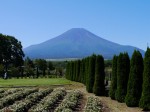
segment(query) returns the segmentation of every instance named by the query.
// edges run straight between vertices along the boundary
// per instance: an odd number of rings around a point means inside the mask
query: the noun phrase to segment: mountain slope
[[[101,54],[106,58],[112,58],[114,54],[118,54],[121,52],[128,52],[130,56],[131,55],[135,48],[136,49],[140,50],[141,53],[144,54],[144,51],[134,47],[130,46],[125,46],[109,41],[97,36],[94,34],[82,28],[74,28],[54,38],[39,44],[30,46],[24,49],[25,54],[31,58],[44,58],[48,59],[53,58],[82,58],[93,54],[93,53],[97,54]]]

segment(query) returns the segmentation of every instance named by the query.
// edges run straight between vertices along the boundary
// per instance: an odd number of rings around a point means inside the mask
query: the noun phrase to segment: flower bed
[[[0,110],[1,109],[12,104],[17,100],[19,100],[34,92],[38,90],[36,89],[25,89],[27,90],[18,91],[17,93],[11,94],[3,98],[1,98],[0,106]]]
[[[80,91],[71,91],[71,92],[67,94],[61,104],[56,108],[54,112],[64,112],[65,111],[70,112],[74,110],[75,110],[76,107],[78,102],[82,95]]]
[[[96,97],[88,97],[88,98],[85,108],[84,107],[85,112],[101,112],[102,105],[101,104],[100,100]]]
[[[28,111],[35,112],[47,112],[53,108],[55,107],[55,105],[57,102],[58,101],[63,98],[66,94],[66,92],[64,88],[56,88],[58,89],[54,89],[54,91],[47,96],[40,102],[35,106],[34,106]]]
[[[45,90],[41,90],[37,92],[35,92],[27,96],[24,100],[20,101],[17,102],[7,108],[7,110],[9,110],[11,112],[23,112],[26,111],[24,112],[28,111],[29,107],[30,108],[37,103],[38,103],[39,99],[40,100],[48,94],[52,92],[54,90],[50,89],[43,89]],[[5,110],[4,108],[3,110]]]

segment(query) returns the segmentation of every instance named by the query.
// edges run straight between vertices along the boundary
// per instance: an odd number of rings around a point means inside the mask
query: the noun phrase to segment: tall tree
[[[74,62],[72,60],[71,62],[70,66],[71,64],[70,69],[71,69],[70,72],[71,76],[71,80],[74,80],[74,75],[73,77],[74,73],[73,75],[74,69]]]
[[[4,71],[4,67],[1,63],[0,65],[0,77],[3,77],[2,73],[3,75],[4,73],[3,74]]]
[[[150,110],[150,48],[147,48],[147,50],[145,54],[144,62],[144,66],[143,79],[142,91],[142,95],[140,101],[139,106],[145,110]]]
[[[142,73],[143,75],[143,60],[142,56],[140,52],[135,50],[133,54],[131,59],[130,70],[129,78],[128,83],[127,94],[125,100],[125,101],[127,105],[128,106],[132,107],[134,106],[138,106],[142,91],[142,86],[143,78]]]
[[[76,81],[76,61],[73,61],[73,69],[72,73],[73,77],[73,81]]]
[[[115,99],[116,97],[117,101],[122,102],[124,102],[127,91],[127,86],[129,74],[130,68],[130,62],[129,57],[127,53],[120,53],[120,54],[117,61],[117,89],[115,95]]]
[[[80,63],[80,71],[79,75],[80,73],[79,78],[81,83],[84,83],[85,81],[85,72],[84,74],[85,70],[85,59],[82,59]]]
[[[92,93],[93,92],[93,88],[95,77],[95,65],[96,55],[92,55],[89,60],[89,73],[87,75],[87,81],[86,88],[88,92]]]
[[[48,73],[50,76],[50,71],[55,69],[55,67],[54,67],[52,62],[50,61],[47,62]]]
[[[71,70],[70,66],[70,62],[67,62],[66,68],[66,72],[65,75],[66,79],[72,80],[70,78],[70,68]]]
[[[34,74],[34,70],[35,64],[34,66],[33,60],[32,60],[28,57],[27,57],[24,62],[26,75],[27,77],[35,75]]]
[[[21,68],[21,65],[22,67],[24,61],[23,60],[24,54],[22,48],[21,42],[16,39],[15,37],[7,35],[0,34],[0,64],[3,64],[4,68],[5,74],[7,74],[8,68],[10,64],[14,66],[15,67]],[[18,75],[20,74],[16,74],[14,75]],[[20,70],[21,72],[21,69]]]
[[[79,82],[80,80],[80,66],[81,62],[82,61],[78,60],[76,62],[76,81]]]
[[[115,99],[115,93],[117,89],[117,58],[119,58],[115,55],[113,58],[112,67],[112,74],[111,85],[110,89],[109,94],[111,98],[111,99]]]
[[[43,76],[45,76],[45,72],[47,68],[47,64],[46,60],[42,59],[37,59],[36,62],[38,67],[42,72]]]
[[[89,68],[89,61],[90,57],[86,57],[85,60],[85,69],[84,76],[85,76],[84,80],[84,84],[87,85],[88,80]]]
[[[104,67],[105,69],[104,64],[104,58],[100,55],[99,54],[96,58],[95,71],[95,81],[94,82],[93,93],[98,96],[104,96],[105,94],[105,87],[104,82],[105,76]]]
[[[24,54],[22,48],[21,42],[16,39],[15,37],[6,35],[0,34],[0,52],[1,50],[0,55],[0,63],[1,63],[5,66],[5,70],[7,73],[7,69],[9,64],[13,64],[15,67],[22,66],[24,61],[23,60]]]

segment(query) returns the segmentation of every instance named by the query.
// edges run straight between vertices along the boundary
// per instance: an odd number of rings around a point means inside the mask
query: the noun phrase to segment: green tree
[[[127,86],[128,80],[130,69],[130,62],[128,54],[126,53],[122,54],[124,53],[120,53],[120,54],[117,61],[117,89],[115,95],[115,99],[116,97],[117,101],[122,102],[124,102],[127,91]]]
[[[15,67],[22,66],[24,61],[23,60],[24,54],[22,48],[21,42],[16,39],[15,37],[7,35],[0,34],[0,63],[4,65],[5,69],[6,73],[7,72],[8,66],[9,64],[13,64]]]
[[[71,61],[70,68],[70,76],[71,80],[74,80],[74,75],[73,77],[74,73],[73,75],[74,69],[74,63],[75,62]]]
[[[92,93],[93,92],[93,88],[95,77],[95,65],[96,55],[92,55],[89,59],[89,71],[87,75],[87,77],[86,88],[89,93]]]
[[[71,70],[70,65],[71,67],[70,62],[67,62],[66,68],[66,72],[65,75],[66,79],[67,79],[71,80],[70,75],[71,75],[70,72],[70,68]]]
[[[85,58],[85,70],[84,75],[85,79],[84,80],[84,84],[87,85],[88,81],[89,68],[89,61],[90,57],[86,57],[88,58]]]
[[[0,74],[1,76],[0,77],[5,77],[3,76],[4,72],[4,67],[1,63],[0,66]]]
[[[128,106],[133,107],[138,106],[142,91],[142,86],[143,78],[142,73],[143,75],[143,60],[142,56],[140,52],[135,50],[133,54],[131,59],[130,70],[129,78],[128,83],[127,94],[125,100],[125,101],[127,105]]]
[[[48,71],[48,75],[50,75],[50,71],[55,69],[55,67],[54,67],[52,62],[50,61],[48,61],[47,64]]]
[[[112,67],[112,74],[111,85],[109,93],[109,96],[112,98],[110,99],[115,99],[115,94],[117,87],[117,58],[119,58],[115,55],[113,58]]]
[[[36,64],[40,71],[41,70],[44,77],[46,74],[46,72],[45,72],[47,68],[47,64],[46,60],[42,59],[36,59],[35,62],[36,60]]]
[[[26,77],[29,77],[34,75],[34,70],[35,66],[33,62],[33,60],[32,60],[28,57],[27,57],[24,62],[25,70]]]
[[[140,101],[139,106],[145,110],[150,110],[150,48],[147,48],[147,50],[145,54],[144,62],[144,66],[143,79],[142,91],[142,95]]]
[[[10,70],[11,71],[10,75],[11,77],[15,77],[19,78],[19,69],[16,67],[11,67]]]
[[[105,69],[104,64],[104,58],[100,55],[99,54],[96,58],[95,73],[95,78],[93,90],[93,93],[98,96],[104,96],[105,94],[105,87],[104,82],[105,76],[104,67]]]
[[[80,80],[80,65],[81,61],[79,60],[77,60],[76,63],[76,81],[79,82]]]
[[[72,63],[72,73],[73,81],[76,81],[76,78],[75,80],[76,76],[76,62],[74,60]]]
[[[80,73],[79,78],[81,83],[84,83],[85,81],[85,72],[84,74],[85,70],[85,59],[82,59],[80,65],[80,71],[79,75]]]

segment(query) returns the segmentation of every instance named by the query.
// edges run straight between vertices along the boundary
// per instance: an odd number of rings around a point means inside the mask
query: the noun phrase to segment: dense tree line
[[[22,69],[24,70],[23,74],[24,75],[20,77],[28,77],[35,78],[39,78],[39,76],[42,77],[50,77],[52,76],[51,71],[55,69],[56,69],[51,61],[47,61],[44,59],[37,59],[33,60],[28,57],[24,60],[24,65]],[[59,72],[59,70],[55,70],[55,72]],[[53,75],[55,74],[57,73],[53,73]]]
[[[102,56],[100,55],[93,55],[89,57],[87,57],[81,60],[73,61],[68,62],[66,69],[66,77],[67,79],[75,81],[80,82],[86,85],[86,87],[87,91],[91,93],[95,93],[95,95],[97,95],[101,96],[105,95],[105,87],[104,83],[105,75],[104,68],[105,68],[104,64],[104,60]]]
[[[127,53],[121,53],[117,56],[114,56],[113,60],[112,69],[112,76],[111,85],[109,93],[111,99],[115,99],[120,102],[125,102],[127,106],[131,107],[135,107],[138,106],[144,109],[145,110],[150,110],[150,68],[150,48],[147,48],[144,59],[144,65],[143,62],[143,58],[140,52],[135,50],[131,58],[131,62],[129,59],[129,55],[128,57]]]
[[[11,64],[10,63],[8,67],[7,65],[8,72],[7,73],[7,78],[11,78],[13,77],[20,78],[18,77],[23,78],[32,78],[47,77],[56,77],[60,76],[59,77],[63,75],[64,68],[60,68],[54,67],[53,63],[51,61],[47,61],[43,59],[37,59],[33,60],[28,57],[22,62],[25,63],[21,66],[17,66],[19,67],[14,66]],[[5,67],[1,64],[0,65],[0,77],[2,77],[3,79],[5,71]]]
[[[50,75],[50,71],[53,70],[54,70],[54,68],[53,64],[49,61],[47,61],[43,59],[38,59],[32,60],[29,58],[27,57],[24,61],[24,56],[25,56],[23,51],[22,48],[21,42],[16,39],[15,37],[7,35],[0,34],[0,77],[6,78],[17,77],[29,77],[33,76],[37,78],[38,78],[41,73],[44,77],[46,74]],[[62,75],[62,71],[60,67],[55,71]],[[47,74],[46,72],[47,70]]]

